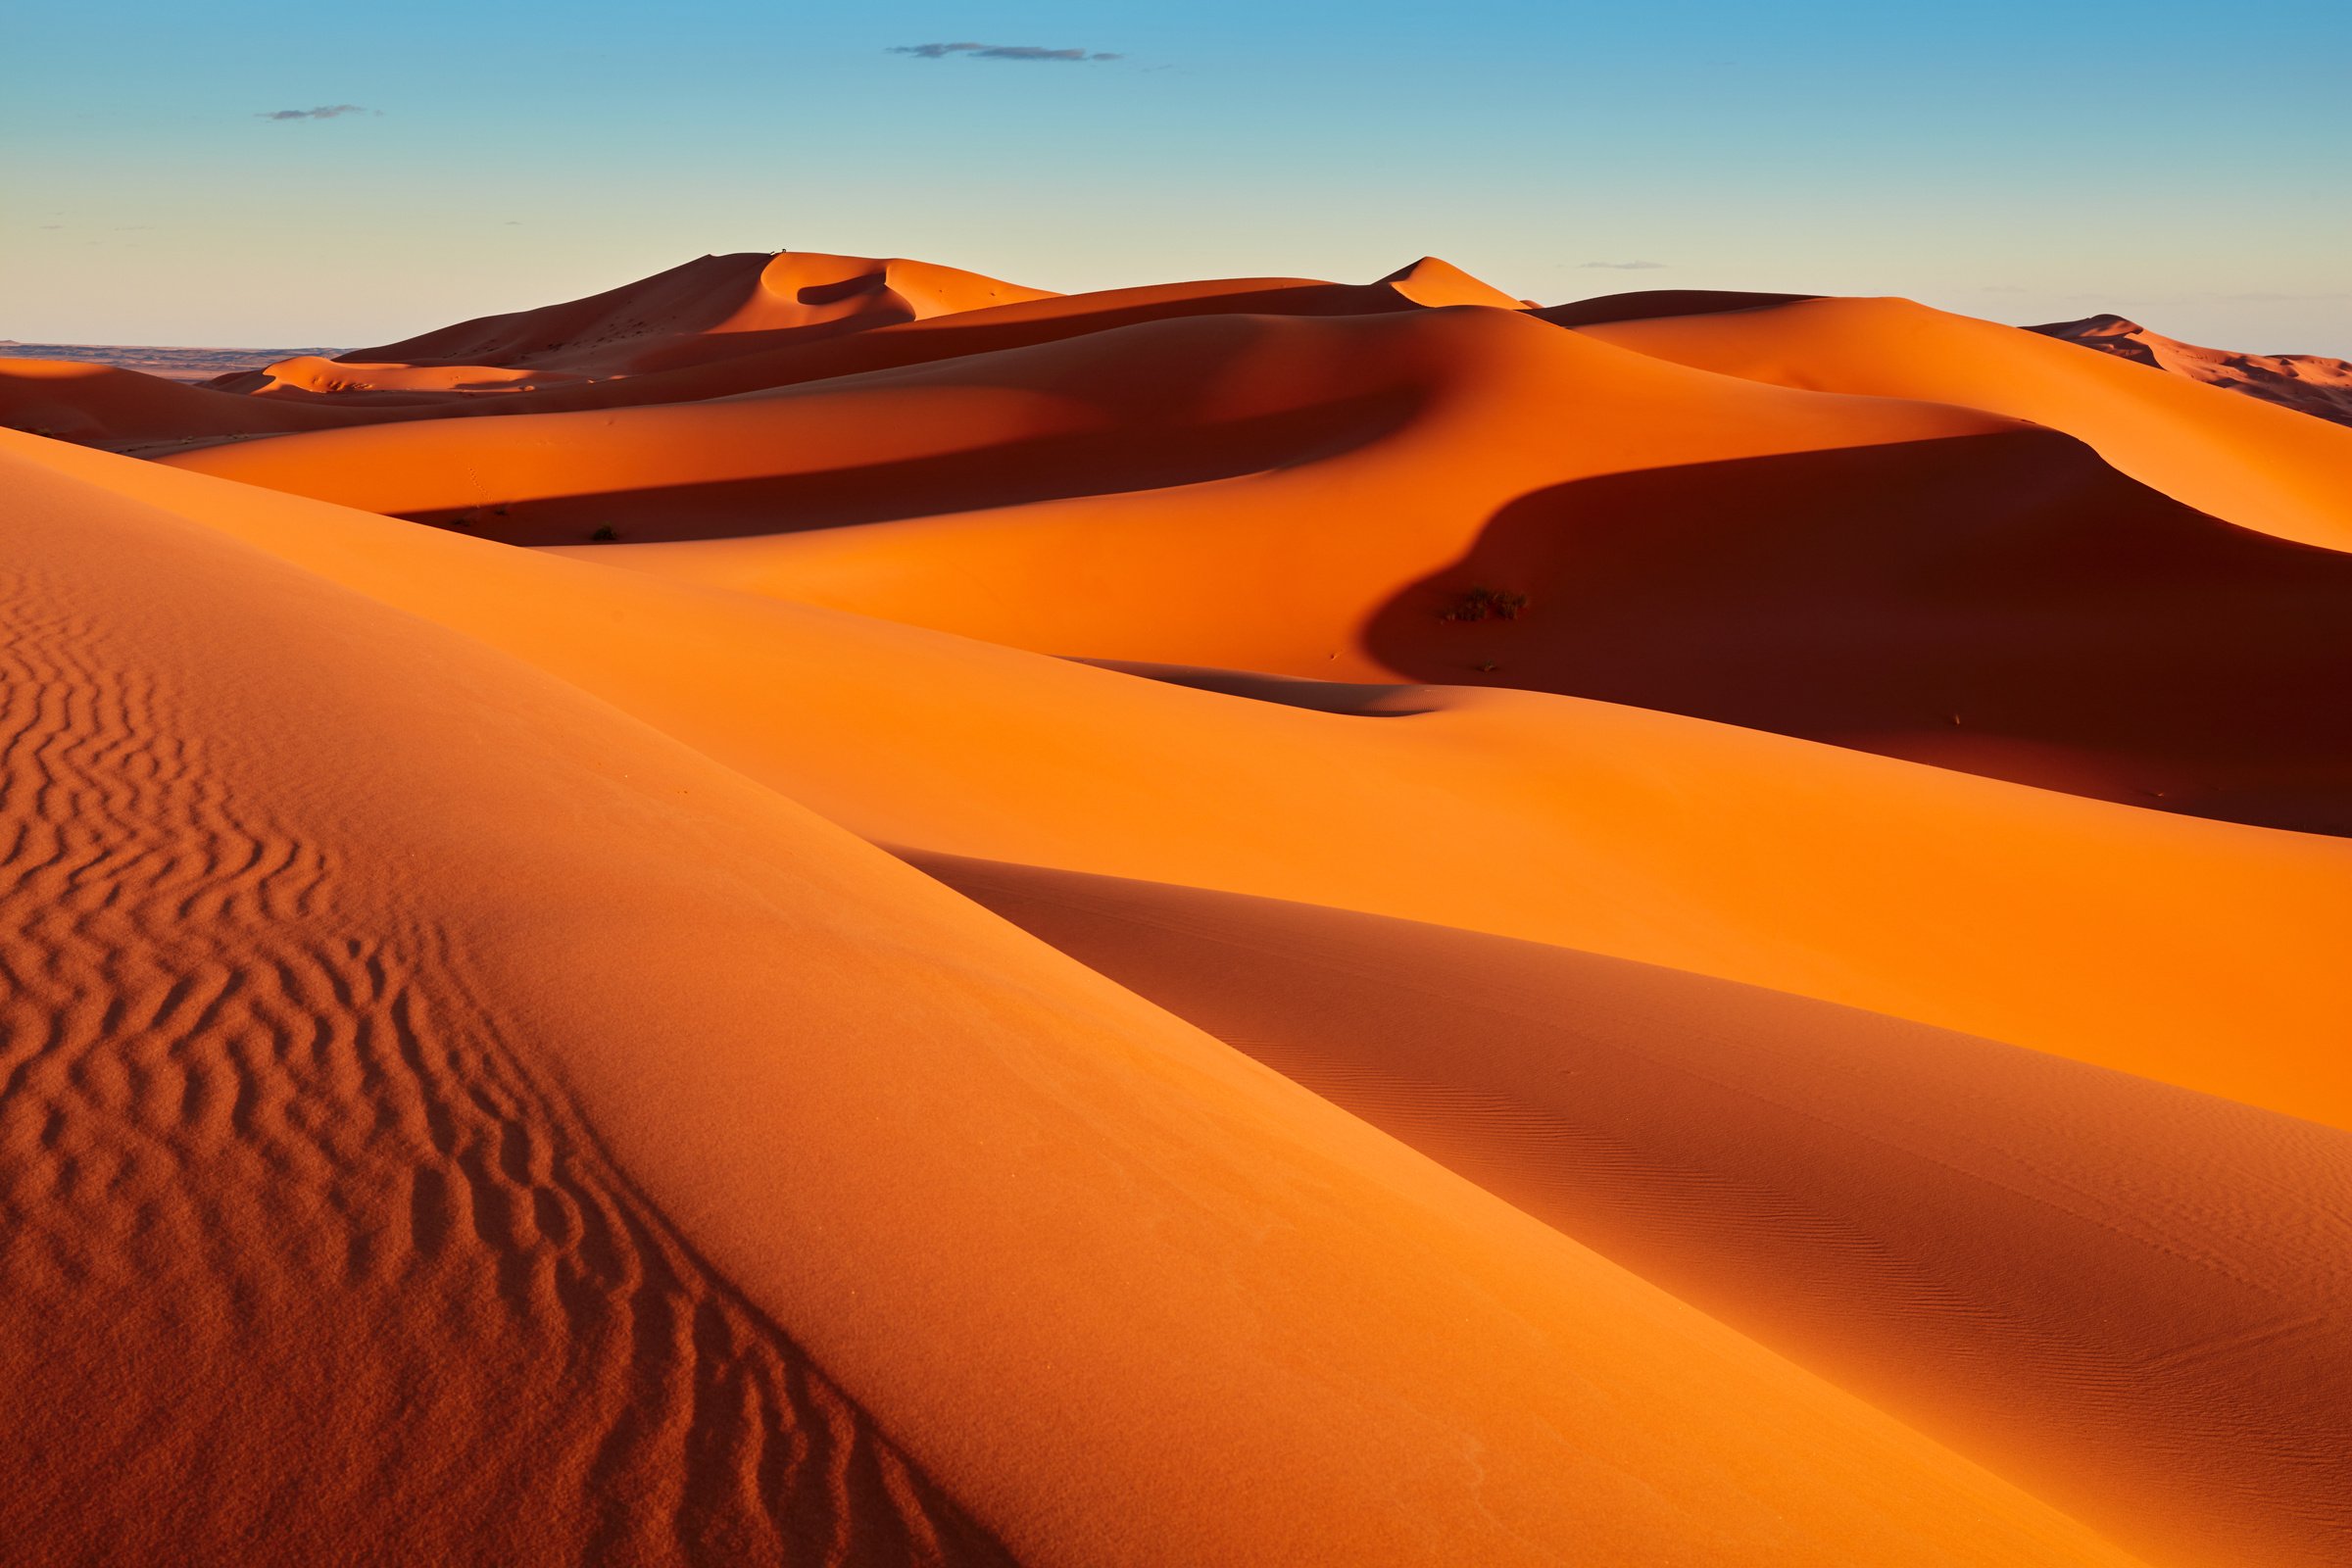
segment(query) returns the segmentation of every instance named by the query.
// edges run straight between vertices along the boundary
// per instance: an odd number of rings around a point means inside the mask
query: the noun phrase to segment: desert
[[[1367,284],[1258,277],[1059,296],[935,265],[790,252],[710,258],[576,302],[180,385],[94,362],[0,365],[10,480],[7,1422],[19,1559],[1005,1562],[2333,1563],[2352,1535],[2352,1346],[2340,1314],[2352,1246],[2347,676],[2352,431],[2151,366],[1897,301],[1625,294],[1549,310],[1425,259]]]
[[[0,1568],[2352,1568],[2352,10],[1997,0],[1952,7],[1083,4],[311,6],[126,0],[10,16],[0,161]]]

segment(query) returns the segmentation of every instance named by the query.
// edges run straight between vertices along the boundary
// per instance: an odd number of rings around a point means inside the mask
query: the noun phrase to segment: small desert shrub
[[[1440,619],[1468,622],[1493,618],[1509,620],[1518,618],[1530,603],[1525,595],[1483,587],[1472,587],[1463,594],[1454,606],[1441,614]]]
[[[618,536],[613,528],[609,524],[600,526],[594,530],[590,536],[592,542],[615,542]]]

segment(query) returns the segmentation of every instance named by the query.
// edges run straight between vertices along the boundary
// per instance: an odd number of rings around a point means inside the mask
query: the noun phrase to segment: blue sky
[[[777,247],[915,256],[1063,290],[1193,276],[1282,273],[1361,280],[1435,252],[1516,293],[1555,301],[1638,286],[1908,295],[1970,314],[2027,322],[2116,309],[2183,338],[2242,349],[2352,352],[2352,0],[2257,0],[2233,6],[2061,0],[1945,5],[1652,3],[1058,3],[936,5],[497,0],[212,0],[7,7],[0,46],[12,64],[0,107],[0,336],[24,340],[345,346],[605,287],[706,252]],[[888,52],[949,41],[1119,55],[1080,62]],[[348,105],[357,111],[289,121],[265,115]]]

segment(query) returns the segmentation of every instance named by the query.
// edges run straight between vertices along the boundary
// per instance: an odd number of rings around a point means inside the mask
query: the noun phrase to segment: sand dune
[[[603,293],[559,305],[478,318],[386,345],[354,350],[331,358],[298,357],[212,383],[220,389],[271,398],[328,397],[343,405],[358,399],[420,401],[425,393],[518,394],[680,368],[935,317],[1054,296],[1046,292],[926,263],[794,252],[710,256]]]
[[[2033,326],[2027,329],[2214,386],[2250,395],[2263,401],[2343,424],[2352,424],[2352,363],[2308,354],[2262,355],[2199,347],[2164,336],[2124,318],[2103,314],[2076,320]]]
[[[1531,314],[1550,323],[1573,328],[1615,321],[1702,315],[1748,310],[1798,302],[1815,296],[1731,291],[1691,290],[1642,290],[1595,297],[1534,310]]]
[[[1262,314],[1326,318],[1412,310],[1427,289],[1503,298],[1444,263],[1427,259],[1372,285],[1345,285],[1291,278],[1225,279],[1102,291],[1064,299],[979,278],[958,293],[916,287],[916,297],[934,303],[971,300],[971,308],[895,320],[855,297],[835,302],[842,319],[795,329],[723,333],[684,328],[650,336],[678,363],[594,374],[542,362],[625,358],[649,343],[578,309],[611,296],[555,308],[563,322],[586,331],[588,342],[575,354],[561,335],[527,366],[391,361],[407,344],[353,351],[328,362],[306,356],[203,388],[239,394],[229,401],[202,397],[182,404],[178,420],[157,416],[155,393],[130,394],[84,384],[24,384],[0,361],[0,424],[143,455],[246,436],[465,415],[511,415],[642,406],[696,401],[1055,341],[1119,326],[1175,318]],[[531,339],[540,312],[466,323],[414,340],[451,351],[474,345],[495,354],[514,352],[509,338]],[[710,315],[711,298],[688,293],[701,307],[692,319]],[[988,305],[990,289],[1022,303]],[[303,416],[285,417],[290,401],[309,405]],[[826,257],[825,262],[862,265],[863,259]]]
[[[112,486],[205,519],[318,572],[524,657],[873,840],[898,846],[1328,905],[1549,942],[1765,985],[2078,1057],[2338,1125],[2352,1123],[2352,1067],[2328,1046],[2352,993],[2339,961],[2352,846],[2078,799],[1667,714],[1540,694],[1438,687],[1348,693],[1363,717],[1311,710],[1325,686],[1260,678],[1252,701],[875,620],[603,566],[614,546],[567,561],[98,454],[70,454]]]
[[[2079,1526],[754,785],[514,662],[30,456],[12,438],[17,691],[10,797],[21,804],[11,970],[22,976],[9,1119],[14,1293],[43,1310],[11,1316],[12,1443],[32,1439],[57,1484],[10,1495],[13,1539],[69,1558],[108,1520],[141,1520],[179,1561],[492,1550],[506,1560],[739,1560],[812,1540],[845,1560],[1285,1561],[1335,1550],[1360,1562],[1567,1561],[1589,1554],[1702,1562],[2128,1562]],[[538,1400],[497,1380],[514,1363],[560,1382]],[[72,1324],[119,1317],[95,1364]],[[422,1290],[466,1311],[403,1309]],[[264,1368],[261,1396],[225,1397]]]
[[[982,861],[925,857],[924,868],[1119,983],[1168,1007],[1676,1294],[1872,1397],[2159,1562],[2328,1564],[2352,1527],[2352,1335],[2335,1309],[2352,1280],[2352,1135],[2130,1077],[1872,1014],[1552,948],[1323,908]]]
[[[1468,305],[1513,310],[1534,307],[1534,302],[1513,298],[1440,258],[1425,257],[1384,277],[1379,281],[1415,304],[1430,307]]]
[[[482,318],[383,346],[353,350],[337,359],[354,364],[483,366],[567,369],[582,373],[622,374],[668,368],[833,333],[1050,297],[1047,292],[930,264],[786,251],[709,256],[604,293],[555,306]]]
[[[1946,314],[1899,299],[1824,299],[1709,315],[1617,321],[1578,328],[1605,341],[1690,366],[1788,386],[1960,404],[2050,426],[2083,440],[2120,470],[2186,505],[2247,528],[2331,549],[2352,549],[2352,506],[2340,478],[2352,461],[2352,431],[2291,416],[2290,412],[2177,376],[2154,377],[2111,355],[2084,355],[2048,337]]]
[[[1672,369],[1497,311],[1460,309],[1329,320],[1225,318],[1139,324],[1054,343],[710,403],[487,422],[404,424],[238,444],[166,459],[199,470],[529,545],[728,539],[625,555],[631,565],[914,622],[1047,653],[1365,679],[1505,685],[1641,705],[2109,799],[2303,831],[2352,831],[2352,711],[2331,696],[2352,682],[2352,564],[2227,527],[2121,476],[2079,443],[2000,417],[1938,405],[1789,392]],[[1482,588],[1526,601],[1525,613],[1484,615]]]
[[[270,404],[129,369],[65,361],[0,359],[0,427],[93,446],[168,449],[230,438],[330,427],[343,421],[327,411]]]
[[[0,361],[47,360],[111,366],[172,380],[202,382],[237,372],[263,368],[273,362],[300,355],[331,355],[339,351],[324,347],[261,349],[213,347],[28,343],[0,338]]]
[[[2107,353],[1893,301],[1651,290],[1541,308],[1431,257],[1364,284],[1238,277],[1058,296],[930,264],[796,252],[706,258],[602,294],[193,386],[98,367],[0,361],[6,591],[0,593],[0,1534],[11,1561],[1019,1564],[2337,1564],[2352,1542],[2352,1347],[2341,1319],[2352,1243],[2352,728],[2346,430]]]

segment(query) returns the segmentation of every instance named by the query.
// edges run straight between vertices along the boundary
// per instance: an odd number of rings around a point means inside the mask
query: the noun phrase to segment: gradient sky
[[[0,102],[0,337],[41,341],[345,347],[604,288],[709,251],[803,249],[921,257],[1063,291],[1188,276],[1285,274],[1363,280],[1434,252],[1515,293],[1550,301],[1647,286],[1902,295],[2021,323],[2118,310],[2173,335],[2231,348],[2352,355],[2352,0],[1732,5],[1714,0],[1425,4],[1094,0],[1011,5],[376,0],[79,0],[6,7],[0,45],[11,65]],[[886,52],[946,41],[1117,54],[1081,63]],[[344,105],[329,118],[263,118]]]

